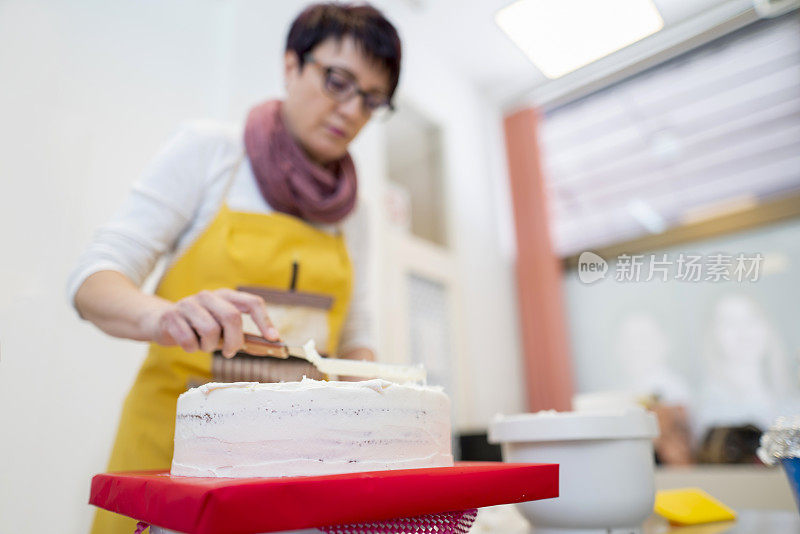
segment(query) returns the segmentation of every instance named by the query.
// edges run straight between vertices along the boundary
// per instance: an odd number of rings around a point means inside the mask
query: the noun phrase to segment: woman
[[[695,420],[697,438],[701,439],[715,427],[742,427],[752,424],[766,430],[779,415],[798,412],[798,383],[796,370],[789,360],[781,339],[764,309],[750,296],[738,293],[724,293],[713,303],[710,320],[704,332],[706,336],[703,354],[705,373],[700,388]]]
[[[284,55],[287,99],[263,103],[250,110],[243,134],[205,123],[185,127],[158,156],[119,213],[96,236],[70,278],[71,298],[80,315],[111,335],[150,342],[149,353],[126,400],[108,471],[170,469],[176,399],[190,384],[212,380],[212,352],[219,349],[226,358],[254,348],[245,344],[242,316],[250,316],[263,338],[287,341],[293,325],[299,337],[308,321],[285,319],[298,316],[292,308],[318,307],[302,317],[324,314],[322,338],[327,352],[349,358],[374,359],[364,306],[367,296],[363,270],[366,228],[356,207],[357,179],[347,147],[370,117],[389,108],[398,81],[401,51],[398,33],[380,12],[369,6],[311,5],[292,23]],[[131,533],[135,521],[100,510],[93,526],[93,533]],[[166,254],[169,264],[153,296],[138,289],[159,258]],[[302,373],[291,368],[271,377],[298,379]],[[273,313],[284,309],[285,332]],[[269,306],[260,295],[275,297],[279,306]]]

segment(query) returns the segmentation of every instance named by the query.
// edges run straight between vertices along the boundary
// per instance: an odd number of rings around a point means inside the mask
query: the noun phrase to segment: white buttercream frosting
[[[175,445],[171,474],[180,476],[223,477],[265,477],[327,474],[454,465],[450,449],[450,402],[441,388],[411,384],[398,384],[379,379],[356,382],[319,381],[305,378],[299,382],[271,383],[211,383],[189,390],[178,398],[175,434]]]

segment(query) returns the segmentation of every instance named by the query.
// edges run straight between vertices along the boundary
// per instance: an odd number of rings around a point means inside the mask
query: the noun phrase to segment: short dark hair
[[[287,35],[286,51],[294,51],[297,55],[302,68],[306,54],[323,41],[331,37],[338,41],[347,36],[351,37],[367,56],[387,71],[390,77],[389,98],[393,96],[399,80],[401,56],[401,43],[396,28],[383,15],[379,10],[368,4],[355,4],[330,2],[314,4],[302,11],[294,20]]]

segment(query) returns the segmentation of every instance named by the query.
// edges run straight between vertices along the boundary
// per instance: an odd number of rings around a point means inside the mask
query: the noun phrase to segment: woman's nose
[[[363,96],[357,93],[345,101],[339,104],[339,112],[350,121],[354,122],[358,122],[363,119],[366,113],[363,101]]]

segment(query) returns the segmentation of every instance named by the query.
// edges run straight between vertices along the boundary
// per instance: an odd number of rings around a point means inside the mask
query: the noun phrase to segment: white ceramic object
[[[659,434],[655,415],[642,409],[628,409],[611,413],[571,412],[545,412],[496,417],[489,427],[489,442],[501,444],[504,461],[512,462],[559,463],[559,498],[517,504],[520,511],[533,524],[535,534],[640,534],[643,521],[652,513],[654,502],[654,464],[652,440]]]

